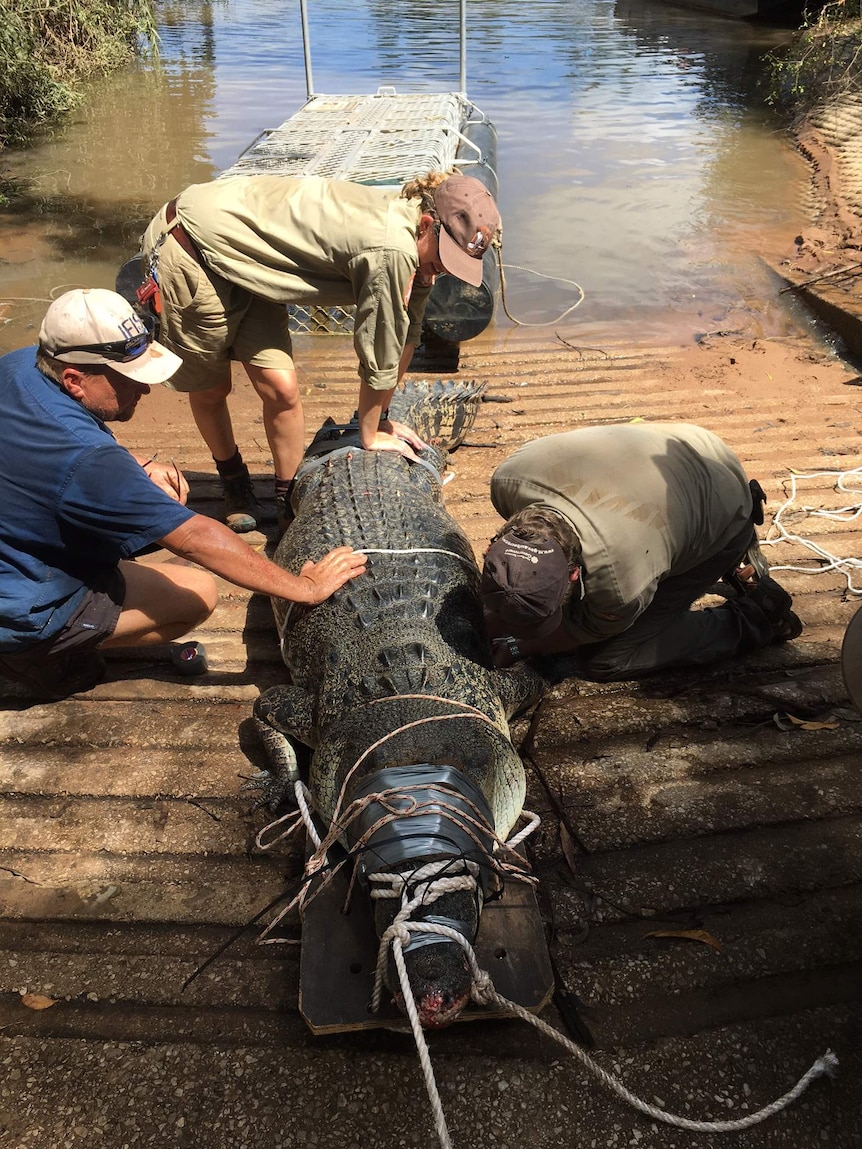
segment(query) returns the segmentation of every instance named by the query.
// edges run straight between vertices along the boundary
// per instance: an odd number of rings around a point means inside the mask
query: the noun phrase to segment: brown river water
[[[808,318],[777,294],[780,285],[758,257],[790,254],[794,237],[807,223],[808,170],[757,86],[764,54],[788,40],[790,29],[726,19],[643,0],[472,0],[467,9],[467,93],[496,125],[508,310],[515,318],[578,342],[688,342],[703,332],[730,327],[772,336],[809,326]],[[117,268],[136,251],[138,235],[157,208],[188,184],[210,179],[233,162],[263,129],[277,126],[299,108],[307,95],[298,0],[188,0],[158,5],[162,52],[158,63],[139,63],[87,87],[85,102],[68,123],[26,150],[0,152],[0,168],[24,188],[24,197],[0,215],[0,352],[34,341],[46,303],[70,286],[113,286]],[[457,91],[459,75],[457,0],[428,0],[414,10],[390,0],[316,0],[308,7],[315,93],[372,93],[383,83],[404,91]],[[514,325],[498,306],[495,322],[501,336]]]

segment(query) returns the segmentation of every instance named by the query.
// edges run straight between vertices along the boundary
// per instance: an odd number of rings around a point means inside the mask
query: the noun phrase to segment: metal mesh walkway
[[[263,132],[232,166],[218,177],[265,174],[299,177],[317,176],[350,180],[369,185],[400,187],[406,180],[436,170],[447,170],[454,165],[463,125],[473,116],[484,121],[484,115],[460,93],[428,93],[400,94],[385,86],[372,95],[315,95],[294,115],[277,128]],[[307,308],[291,305],[288,309],[292,331],[316,334],[349,334],[354,328],[354,307]]]
[[[273,174],[289,176],[319,176],[349,180],[372,185],[400,185],[406,180],[433,170],[445,170],[453,166],[463,124],[474,106],[458,93],[428,94],[396,94],[393,89],[382,88],[375,95],[313,95],[301,110],[276,129],[265,132],[222,176]]]

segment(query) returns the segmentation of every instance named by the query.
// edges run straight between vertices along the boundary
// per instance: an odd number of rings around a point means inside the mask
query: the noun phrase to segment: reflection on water
[[[510,311],[530,323],[551,322],[578,297],[570,279],[582,285],[587,299],[558,328],[568,339],[687,339],[697,332],[745,322],[770,333],[791,323],[756,255],[785,253],[801,226],[805,167],[764,107],[756,86],[760,57],[788,33],[673,8],[655,0],[473,0],[468,5],[467,91],[499,128],[500,197]],[[189,183],[205,180],[232,163],[259,132],[288,118],[306,98],[299,5],[293,0],[176,0],[160,3],[161,64],[139,65],[96,84],[71,123],[32,150],[3,153],[0,161],[10,176],[26,181],[31,193],[14,211],[0,215],[0,300],[0,351],[33,340],[46,300],[69,285],[112,286],[117,267],[135,251],[137,237],[154,210]],[[405,91],[456,90],[459,81],[458,0],[428,0],[416,11],[387,0],[316,0],[309,8],[315,92],[373,92],[383,83]],[[500,330],[510,322],[498,312]]]

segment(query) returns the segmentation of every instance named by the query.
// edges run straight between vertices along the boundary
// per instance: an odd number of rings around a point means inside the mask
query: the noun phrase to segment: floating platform
[[[397,94],[394,88],[382,87],[373,95],[313,95],[295,115],[276,128],[263,132],[219,178],[238,175],[271,174],[298,177],[314,176],[350,180],[364,184],[400,187],[407,179],[435,170],[445,170],[454,165],[464,127],[477,117],[485,121],[478,109],[458,93],[430,94]]]
[[[277,128],[264,130],[220,177],[266,174],[343,179],[374,186],[399,188],[410,179],[455,167],[480,181],[496,198],[498,187],[496,168],[496,131],[483,112],[460,92],[403,94],[386,85],[371,95],[311,95],[301,109]],[[448,275],[439,279],[428,300],[424,327],[435,337],[454,344],[474,337],[486,328],[493,317],[497,270],[493,248],[484,257],[482,285],[476,288]],[[317,334],[349,334],[353,329],[353,308],[306,308],[290,306],[291,327],[296,331]]]

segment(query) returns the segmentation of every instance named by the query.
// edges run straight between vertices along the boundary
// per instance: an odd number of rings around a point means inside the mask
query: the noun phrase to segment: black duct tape
[[[351,800],[386,791],[404,791],[403,795],[389,794],[386,798],[387,807],[397,810],[404,809],[404,816],[394,818],[378,829],[370,838],[363,852],[363,875],[401,868],[404,862],[435,856],[466,858],[479,864],[483,891],[488,892],[490,874],[486,859],[493,851],[492,816],[486,799],[475,783],[455,767],[426,764],[385,768],[367,776],[351,795]],[[389,812],[378,802],[371,802],[353,824],[349,832],[350,844],[354,845],[373,825]],[[443,803],[473,821],[463,825],[443,808]],[[408,813],[417,801],[426,807],[421,814]]]

